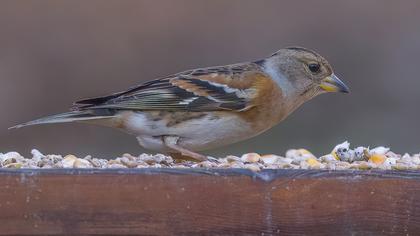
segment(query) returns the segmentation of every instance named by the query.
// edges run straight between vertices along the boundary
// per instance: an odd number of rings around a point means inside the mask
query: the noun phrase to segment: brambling
[[[136,136],[140,145],[147,149],[163,152],[181,154],[201,161],[209,158],[196,152],[241,141],[256,136],[278,124],[303,103],[324,92],[349,92],[348,87],[334,75],[331,65],[316,52],[300,47],[289,47],[278,51],[265,59],[249,62],[190,70],[150,81],[124,91],[106,96],[82,100],[75,103],[72,111],[43,118],[12,127],[17,128],[32,125],[56,123],[77,122],[102,125],[119,129]]]

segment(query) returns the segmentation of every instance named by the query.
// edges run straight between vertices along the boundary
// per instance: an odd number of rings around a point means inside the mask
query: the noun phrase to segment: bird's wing
[[[75,103],[75,110],[94,109],[100,109],[104,108],[108,109],[133,110],[166,110],[189,111],[212,111],[223,110],[242,111],[252,107],[252,100],[256,93],[251,77],[253,73],[262,73],[258,65],[250,63],[219,67],[214,67],[192,70],[184,72],[163,78],[150,81],[136,87],[123,92],[104,97],[83,100]]]

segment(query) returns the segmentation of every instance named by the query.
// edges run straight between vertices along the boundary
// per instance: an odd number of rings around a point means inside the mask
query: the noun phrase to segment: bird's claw
[[[207,161],[219,164],[220,163],[221,163],[219,159],[218,158],[210,157],[212,156],[207,156]]]

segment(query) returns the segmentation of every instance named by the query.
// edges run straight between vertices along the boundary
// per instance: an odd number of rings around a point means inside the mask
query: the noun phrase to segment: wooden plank
[[[256,173],[246,170],[161,169],[108,170],[0,170],[0,235],[57,234],[168,235],[172,234],[185,235],[254,235],[259,234],[306,235],[418,235],[420,231],[420,172],[410,171],[334,171],[294,170],[266,170]]]

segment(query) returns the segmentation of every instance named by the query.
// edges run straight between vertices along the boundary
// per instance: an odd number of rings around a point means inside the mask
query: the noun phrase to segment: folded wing
[[[228,67],[216,67],[189,71],[163,78],[150,81],[139,86],[120,93],[113,94],[109,96],[83,100],[75,103],[74,110],[97,109],[136,110],[164,110],[187,111],[212,111],[223,110],[242,111],[252,107],[251,100],[255,92],[253,87],[234,86],[240,78],[242,73],[250,69],[249,64],[244,65],[236,65]]]

